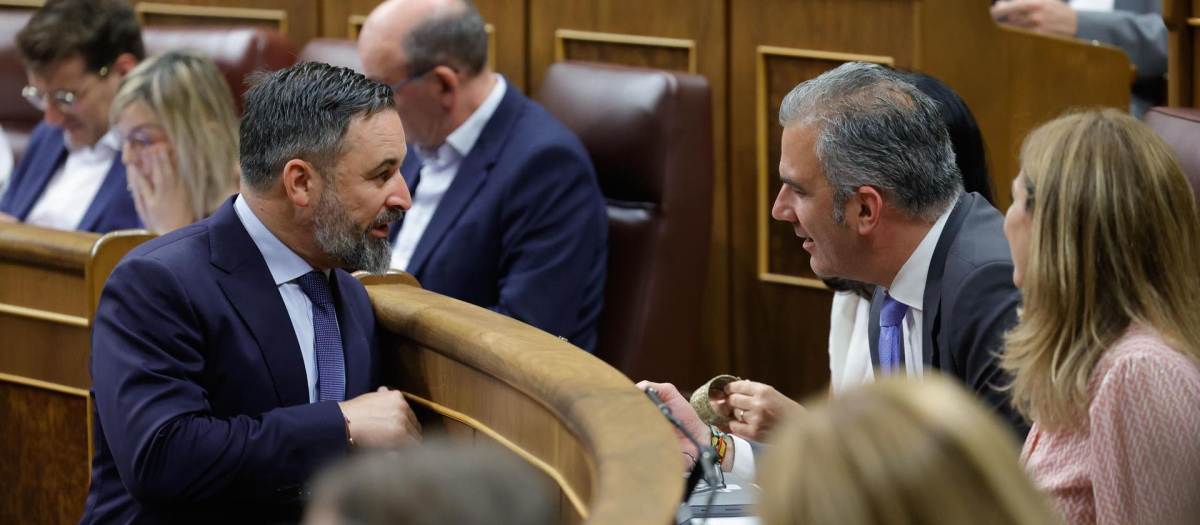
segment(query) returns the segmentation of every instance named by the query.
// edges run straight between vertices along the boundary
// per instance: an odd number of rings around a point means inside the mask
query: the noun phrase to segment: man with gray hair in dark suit
[[[965,193],[949,135],[934,101],[886,67],[864,63],[848,63],[797,86],[781,103],[779,122],[784,127],[779,172],[783,184],[772,209],[773,218],[791,223],[818,275],[876,284],[869,325],[870,357],[879,374],[919,378],[932,369],[956,378],[1005,418],[1022,439],[1028,429],[1001,388],[1008,382],[996,359],[1005,332],[1015,324],[1019,293],[1013,282],[1013,264],[1003,229],[1004,216],[977,193]],[[758,390],[728,395],[732,435],[726,446],[722,466],[744,479],[754,478],[753,446],[735,435],[762,418],[777,418],[798,406],[764,384]],[[641,383],[642,388],[654,386],[698,440],[710,442],[710,431],[672,386]]]

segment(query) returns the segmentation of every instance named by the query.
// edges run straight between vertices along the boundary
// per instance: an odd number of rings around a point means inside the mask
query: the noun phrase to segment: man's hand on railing
[[[400,391],[380,387],[378,391],[364,394],[353,399],[338,403],[347,421],[349,437],[356,446],[387,448],[421,443],[421,427],[415,415]]]

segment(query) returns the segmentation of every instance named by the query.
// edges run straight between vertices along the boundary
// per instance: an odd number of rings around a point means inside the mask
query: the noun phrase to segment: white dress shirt
[[[1069,4],[1071,8],[1077,11],[1091,11],[1112,12],[1114,9],[1115,0],[1070,0]]]
[[[489,95],[464,123],[447,136],[446,141],[435,151],[431,152],[415,147],[416,153],[423,163],[417,188],[412,196],[412,206],[405,214],[392,254],[391,269],[406,270],[419,241],[434,215],[440,202],[453,181],[463,160],[474,146],[486,125],[495,112],[506,91],[506,82],[501,75],[495,75],[496,83]]]
[[[870,301],[852,292],[836,292],[832,302],[829,341],[829,352],[832,390],[835,394],[856,386],[872,382],[874,377],[874,373],[869,344]]]
[[[256,246],[264,258],[291,320],[305,366],[310,402],[316,402],[318,373],[314,344],[315,336],[311,301],[296,280],[314,269],[298,255],[284,244],[263,224],[239,194],[234,203],[235,212]],[[325,274],[328,279],[329,273],[326,269]]]
[[[5,134],[2,128],[0,128],[0,197],[3,196],[9,182],[14,165],[14,159],[13,150],[8,142]]]
[[[120,139],[116,129],[111,129],[91,147],[72,147],[69,141],[64,141],[68,150],[67,158],[52,176],[44,190],[26,217],[24,222],[31,225],[67,230],[76,230],[110,171],[120,149]]]

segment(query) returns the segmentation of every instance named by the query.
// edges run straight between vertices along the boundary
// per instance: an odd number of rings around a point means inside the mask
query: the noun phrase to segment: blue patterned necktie
[[[902,362],[903,350],[903,332],[901,323],[905,317],[908,307],[885,293],[884,299],[879,318],[880,330],[878,346],[880,367],[885,375],[899,373]]]
[[[297,282],[312,303],[314,338],[314,346],[318,370],[317,392],[318,401],[345,401],[345,377],[343,349],[331,290],[328,278],[321,271],[312,271],[300,277]]]

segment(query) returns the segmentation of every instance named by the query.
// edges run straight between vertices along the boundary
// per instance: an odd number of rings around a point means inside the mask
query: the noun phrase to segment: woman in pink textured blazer
[[[1137,120],[1114,110],[1066,115],[1035,130],[1026,140],[1021,155],[1021,172],[1013,184],[1013,200],[1004,224],[1015,262],[1014,282],[1023,290],[1024,305],[1019,324],[1007,337],[1003,361],[1012,376],[1013,403],[1034,423],[1022,450],[1022,461],[1038,486],[1049,493],[1069,524],[1197,523],[1200,497],[1200,298],[1200,223],[1192,190],[1169,146]]]

